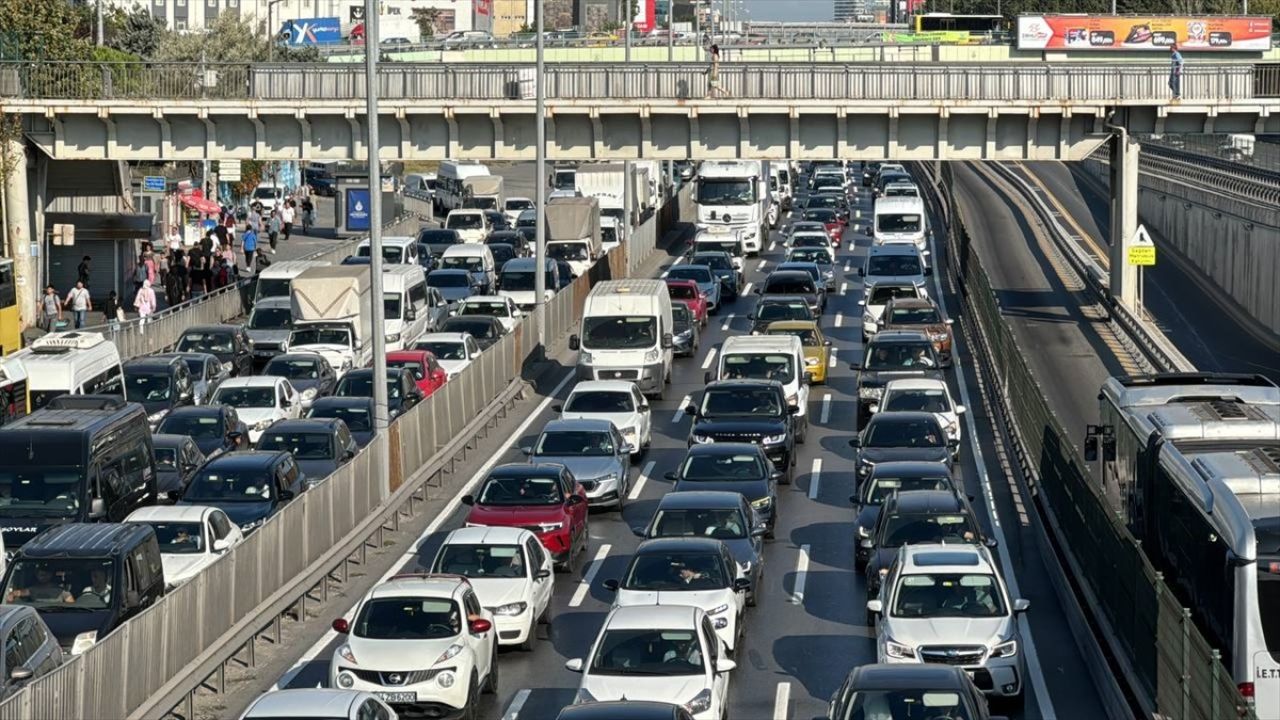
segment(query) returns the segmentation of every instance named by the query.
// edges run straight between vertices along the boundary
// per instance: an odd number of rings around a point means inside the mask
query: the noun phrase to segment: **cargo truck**
[[[598,198],[602,216],[617,218],[618,224],[617,232],[619,241],[624,240],[625,229],[628,225],[625,216],[625,199],[626,186],[625,163],[604,163],[579,166],[575,177],[576,189],[585,196]],[[632,211],[637,216],[652,206],[650,178],[647,167],[632,166]]]
[[[309,268],[292,280],[290,293],[293,325],[288,344],[289,352],[308,352],[322,355],[340,374],[354,368],[365,367],[372,359],[373,346],[370,294],[370,268],[367,264]]]
[[[575,277],[583,275],[602,254],[601,211],[596,197],[563,197],[548,201],[544,215],[546,220],[546,252],[548,257],[568,263]]]
[[[500,176],[489,175],[471,177],[463,180],[463,207],[487,210],[497,210],[501,211],[505,209],[504,179]]]
[[[699,230],[719,226],[740,230],[744,251],[752,255],[758,254],[769,236],[769,230],[778,224],[778,208],[772,201],[769,185],[770,170],[768,161],[728,161],[704,161],[699,168],[695,200],[697,208],[696,225]]]

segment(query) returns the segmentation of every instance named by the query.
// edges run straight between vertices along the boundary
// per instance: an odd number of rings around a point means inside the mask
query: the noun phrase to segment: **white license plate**
[[[373,694],[385,702],[393,704],[396,703],[413,703],[417,701],[417,692],[395,692],[391,693],[385,692],[377,692]]]

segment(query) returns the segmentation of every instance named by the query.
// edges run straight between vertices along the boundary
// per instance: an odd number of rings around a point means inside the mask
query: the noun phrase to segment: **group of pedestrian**
[[[65,318],[65,313],[69,311],[72,315],[75,330],[86,326],[88,313],[94,308],[88,290],[91,261],[91,256],[84,256],[77,268],[77,280],[75,286],[62,298],[53,285],[48,285],[40,301],[40,308],[37,314],[39,327],[49,332],[59,329]]]

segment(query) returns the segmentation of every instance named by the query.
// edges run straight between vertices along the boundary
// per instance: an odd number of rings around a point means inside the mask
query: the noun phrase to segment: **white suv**
[[[353,619],[334,620],[333,629],[347,637],[331,658],[330,687],[370,692],[395,708],[434,718],[474,712],[478,693],[496,693],[498,680],[497,641],[492,614],[482,606],[469,580],[457,575],[411,574],[396,576],[370,590],[357,606]]]
[[[538,624],[548,624],[554,585],[552,558],[544,549],[535,534],[522,528],[477,526],[454,530],[446,537],[431,566],[434,573],[448,573],[465,576],[469,579],[481,603],[495,617],[499,645],[517,645],[522,650],[531,650]]]
[[[1010,600],[1005,583],[996,570],[994,559],[987,547],[933,544],[903,546],[881,586],[880,597],[867,603],[868,612],[876,615],[877,653],[879,663],[935,663],[962,666],[985,694],[1021,700],[1026,674],[1024,657],[1020,647],[1020,615],[1030,607],[1027,599]]]

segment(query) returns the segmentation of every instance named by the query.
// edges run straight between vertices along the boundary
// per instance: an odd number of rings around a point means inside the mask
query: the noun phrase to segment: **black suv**
[[[253,374],[253,345],[243,325],[222,324],[190,327],[184,332],[175,349],[176,352],[200,352],[214,355],[231,376],[248,376]]]
[[[891,380],[901,378],[942,378],[939,361],[929,336],[917,331],[882,331],[875,336],[865,345],[865,357],[861,363],[855,362],[850,364],[851,369],[858,370],[858,422],[860,427],[870,413],[870,406],[882,400],[885,385]]]
[[[129,360],[123,364],[124,382],[124,396],[127,401],[141,404],[148,415],[148,420],[152,429],[173,409],[194,404],[194,387],[189,368],[184,360],[172,356],[167,358],[140,357]]]
[[[747,442],[760,445],[774,466],[783,473],[782,484],[790,483],[796,460],[795,446],[797,433],[796,407],[787,405],[784,387],[776,381],[758,380],[724,380],[708,384],[699,403],[688,405],[684,410],[694,418],[688,441],[689,445],[719,442]]]
[[[804,300],[814,315],[820,315],[826,308],[826,294],[825,285],[816,281],[810,273],[803,270],[774,270],[763,282],[757,290],[758,294],[768,296],[785,296]]]
[[[987,700],[963,668],[952,665],[924,664],[871,664],[855,667],[831,699],[829,718],[872,717],[868,713],[880,708],[911,707],[929,707],[928,703],[947,704],[930,708],[943,713],[933,717],[953,717],[971,720],[1007,720],[1002,716],[990,716]],[[595,707],[594,704],[576,707]]]
[[[881,570],[887,571],[896,559],[900,546],[936,543],[982,543],[994,548],[994,541],[985,539],[968,498],[948,490],[922,490],[903,492],[890,496],[885,502],[869,538],[860,539],[860,548],[869,554],[865,572],[867,599],[878,598],[882,576]]]
[[[855,511],[855,536],[859,544],[856,550],[855,565],[856,570],[864,570],[871,550],[860,545],[861,540],[869,538],[877,522],[884,503],[891,497],[899,493],[921,490],[944,490],[957,492],[955,482],[952,478],[950,469],[943,463],[903,461],[887,461],[871,467],[868,476],[857,483],[857,492],[848,498]]]
[[[936,413],[921,411],[897,411],[879,413],[870,419],[857,435],[849,441],[849,445],[858,451],[856,470],[858,481],[864,479],[877,464],[892,461],[911,461],[940,463],[951,470],[957,441],[949,439]]]
[[[792,296],[765,296],[760,298],[751,317],[752,322],[751,335],[757,335],[764,334],[771,323],[790,320],[813,321],[818,320],[808,303],[801,298]]]
[[[693,445],[688,451],[677,470],[665,473],[664,477],[676,483],[671,492],[719,491],[740,493],[749,501],[766,529],[765,538],[773,538],[777,514],[777,484],[784,475],[772,465],[760,445],[738,442]]]

